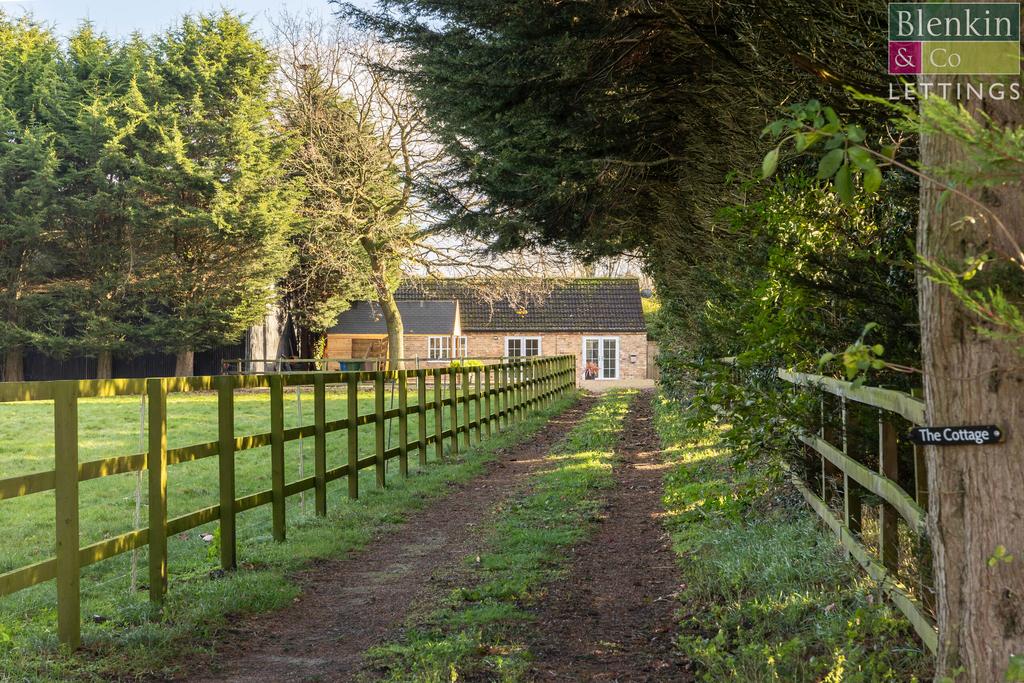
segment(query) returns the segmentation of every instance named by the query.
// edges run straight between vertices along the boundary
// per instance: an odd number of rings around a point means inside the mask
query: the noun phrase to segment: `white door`
[[[605,379],[618,379],[619,373],[619,337],[586,337],[583,341],[584,379],[592,380]]]

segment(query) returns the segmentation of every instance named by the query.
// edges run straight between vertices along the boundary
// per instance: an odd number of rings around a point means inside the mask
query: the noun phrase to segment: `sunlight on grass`
[[[682,408],[663,399],[656,402],[656,426],[676,467],[665,477],[665,526],[670,531],[686,585],[679,597],[682,617],[678,645],[683,655],[698,665],[700,680],[717,682],[726,680],[815,682],[820,681],[912,681],[930,678],[930,658],[901,614],[878,599],[872,582],[844,557],[833,537],[820,528],[814,516],[786,490],[771,463],[755,462],[736,467],[729,452],[719,446],[716,430],[697,434],[686,433],[681,418]]]

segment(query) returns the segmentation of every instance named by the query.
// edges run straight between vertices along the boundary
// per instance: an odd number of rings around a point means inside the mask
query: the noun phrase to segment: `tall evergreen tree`
[[[0,348],[4,353],[4,380],[21,381],[24,377],[23,355],[28,345],[48,345],[61,324],[53,319],[49,282],[60,265],[49,251],[52,236],[50,232],[51,204],[55,189],[55,170],[54,133],[49,125],[57,89],[59,48],[56,39],[48,30],[28,19],[10,20],[0,14],[0,188]]]
[[[139,301],[133,283],[140,253],[134,224],[129,180],[132,172],[133,134],[145,116],[138,84],[151,67],[151,51],[139,37],[124,44],[114,43],[85,24],[70,38],[63,61],[60,96],[61,110],[56,120],[60,186],[59,209],[53,223],[60,233],[60,256],[65,271],[60,282],[56,283],[61,308],[70,311],[66,332],[74,352],[97,356],[97,377],[111,378],[113,353],[133,353],[140,341],[134,331]]]
[[[274,65],[267,51],[240,17],[225,12],[186,18],[156,41],[153,72],[140,87],[142,114],[134,132],[128,191],[133,196],[132,221],[140,256],[136,274],[145,308],[140,319],[141,334],[155,348],[177,352],[177,375],[192,374],[193,352],[237,340],[248,326],[264,317],[276,297],[274,283],[288,270],[293,257],[287,240],[294,220],[293,195],[284,180],[282,163],[289,149],[285,138],[275,133],[270,110],[270,79]]]

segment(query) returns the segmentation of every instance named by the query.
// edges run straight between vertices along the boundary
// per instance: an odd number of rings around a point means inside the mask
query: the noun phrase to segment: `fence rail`
[[[395,371],[205,376],[207,377],[0,383],[0,402],[50,400],[54,402],[54,470],[0,480],[0,501],[52,490],[56,493],[55,557],[0,574],[0,597],[49,580],[56,580],[59,639],[74,649],[80,644],[80,568],[144,546],[149,546],[149,599],[160,605],[168,586],[167,537],[212,522],[220,523],[220,563],[225,570],[236,568],[236,514],[258,507],[272,504],[272,538],[282,543],[286,537],[285,498],[313,489],[317,516],[327,514],[326,483],[347,477],[349,498],[359,498],[359,470],[375,467],[377,487],[384,487],[387,461],[398,457],[400,476],[408,476],[408,454],[416,452],[420,465],[426,465],[431,444],[437,460],[443,459],[445,440],[454,454],[554,400],[575,388],[575,356],[532,358],[481,367],[455,367]],[[79,538],[79,483],[92,479],[140,471],[148,471],[149,525],[81,548]],[[86,462],[79,462],[78,405],[79,398],[145,395],[148,403],[148,450]],[[218,440],[171,449],[167,447],[167,396],[174,392],[213,391],[217,392]],[[216,456],[218,460],[219,503],[168,519],[167,473],[170,466]],[[269,389],[270,423],[267,432],[239,436],[235,434],[234,391],[255,388]],[[235,454],[270,445],[271,488],[250,495],[235,497]],[[284,429],[284,387],[313,385],[314,423]],[[285,482],[285,443],[300,438],[314,438],[314,475]],[[326,385],[345,384],[347,394],[347,417],[326,421]],[[346,464],[327,469],[326,434],[347,430]],[[373,382],[375,412],[359,415],[358,392],[360,382]],[[374,455],[359,458],[359,426],[374,424]],[[385,410],[385,380],[399,383],[399,407]],[[385,434],[390,432],[390,421],[398,419],[398,445],[388,449]],[[418,402],[409,406],[408,381],[415,380]],[[415,415],[417,438],[409,441],[409,418]],[[434,416],[434,433],[427,434],[428,413]],[[428,401],[428,379],[432,380],[433,397]],[[460,421],[459,404],[465,407]],[[445,429],[445,407],[449,415]]]
[[[861,386],[824,376],[778,370],[778,378],[795,385],[820,390],[820,418],[817,433],[804,432],[798,436],[805,447],[809,464],[815,459],[821,462],[807,468],[808,477],[787,467],[793,483],[820,518],[835,532],[844,548],[857,560],[910,622],[925,645],[934,653],[937,647],[937,635],[934,622],[929,614],[934,608],[934,594],[930,586],[931,568],[929,555],[921,554],[916,567],[916,597],[899,578],[900,557],[899,524],[901,519],[919,543],[926,541],[928,496],[926,467],[922,449],[914,445],[913,494],[907,492],[898,482],[900,478],[897,419],[918,425],[924,424],[924,403],[911,395],[893,390]],[[861,540],[863,497],[865,491],[880,498],[878,522],[878,557],[873,557]],[[874,454],[853,448],[851,434],[866,426],[852,403],[877,409],[878,447]],[[842,496],[842,515],[837,515],[830,506],[833,491]],[[828,417],[837,398],[839,426],[831,425]],[[877,458],[877,472],[857,459],[865,456]],[[817,478],[817,487],[809,480]]]
[[[358,358],[335,357],[309,358],[239,358],[225,359],[221,361],[221,374],[253,374],[258,368],[260,373],[307,371],[368,371],[387,370],[391,361],[389,357],[375,356]],[[417,357],[395,359],[405,367],[414,369],[440,367],[451,364],[459,364],[476,361],[486,364],[498,364],[514,362],[523,357],[513,356],[460,356],[440,358]]]

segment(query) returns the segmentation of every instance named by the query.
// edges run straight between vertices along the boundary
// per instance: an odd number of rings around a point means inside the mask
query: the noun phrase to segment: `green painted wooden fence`
[[[914,595],[900,579],[899,525],[902,521],[917,540],[925,540],[928,502],[927,476],[922,447],[914,446],[913,495],[899,485],[898,421],[919,425],[924,423],[924,402],[911,395],[893,390],[862,386],[823,376],[779,370],[778,378],[795,385],[820,390],[820,417],[816,433],[804,432],[798,435],[806,449],[809,465],[806,473],[798,473],[788,467],[791,479],[810,506],[837,536],[844,547],[879,585],[898,609],[906,616],[925,645],[934,653],[937,647],[937,635],[934,622],[929,613],[934,610],[930,556],[923,553],[911,567],[916,590]],[[878,519],[878,553],[875,557],[862,543],[862,498],[867,492],[880,500]],[[874,408],[877,412],[871,419],[877,423],[877,450],[873,453],[857,453],[851,445],[851,436],[857,429],[866,427],[863,410],[854,412],[853,404]],[[837,514],[828,504],[841,495],[842,512]],[[861,462],[866,456],[875,460],[870,468]],[[826,417],[833,412],[839,416],[835,425]]]
[[[408,476],[408,455],[415,452],[421,465],[426,464],[431,443],[437,460],[443,459],[446,441],[452,454],[515,422],[576,388],[575,356],[529,358],[495,365],[375,372],[260,374],[174,378],[0,383],[0,402],[50,400],[54,402],[54,470],[0,480],[0,501],[54,489],[56,496],[55,557],[0,574],[0,597],[49,580],[56,580],[59,639],[74,649],[80,644],[80,568],[148,545],[150,600],[160,605],[168,587],[167,537],[212,522],[220,522],[220,564],[228,570],[236,567],[236,515],[262,505],[271,505],[273,539],[283,542],[286,537],[285,498],[314,489],[316,515],[327,514],[327,483],[346,476],[349,498],[359,498],[359,469],[375,468],[377,486],[386,486],[386,461],[398,457],[400,476]],[[94,478],[148,470],[149,526],[82,547],[79,541],[79,484]],[[145,394],[148,402],[148,451],[79,463],[78,399]],[[218,440],[172,449],[167,448],[167,396],[172,392],[215,391],[217,396]],[[219,458],[219,504],[168,519],[167,476],[169,466],[210,457]],[[270,445],[271,488],[251,495],[235,497],[235,457],[238,452]],[[269,389],[270,431],[242,436],[235,435],[234,391],[242,389]],[[312,385],[314,394],[314,424],[284,429],[284,387]],[[314,438],[314,476],[285,482],[285,443],[300,438]],[[326,385],[346,384],[348,416],[339,420],[326,421]],[[347,463],[328,470],[326,434],[347,430]],[[372,414],[358,414],[358,383],[373,382],[376,406]],[[359,458],[359,426],[374,424],[374,455]],[[398,381],[399,407],[385,410],[385,381]],[[398,445],[388,449],[385,437],[393,420],[398,420]],[[408,381],[416,381],[418,404],[408,406]],[[409,441],[409,418],[417,422],[417,439]],[[428,434],[427,417],[433,411],[434,433]],[[427,401],[427,378],[433,382],[433,399]],[[449,397],[443,396],[444,379],[448,380]],[[443,417],[446,406],[450,412],[446,428]],[[464,406],[461,422],[457,407]]]

